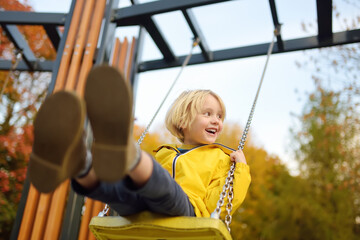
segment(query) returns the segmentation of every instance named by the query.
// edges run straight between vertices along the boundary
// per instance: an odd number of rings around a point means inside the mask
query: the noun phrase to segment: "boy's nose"
[[[218,118],[215,116],[214,116],[211,118],[211,122],[215,124],[219,124],[219,118]]]

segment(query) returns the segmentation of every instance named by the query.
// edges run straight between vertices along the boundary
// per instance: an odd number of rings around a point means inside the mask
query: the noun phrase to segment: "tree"
[[[24,181],[26,177],[26,169],[31,149],[33,139],[32,126],[32,121],[39,105],[44,99],[50,76],[49,74],[31,73],[24,73],[5,71],[0,71],[0,88],[1,92],[0,101],[0,217],[0,229],[1,235],[0,239],[9,239],[10,234],[20,198]],[[19,26],[18,29],[25,39],[36,57],[46,59],[52,60],[57,56],[51,43],[47,37],[44,29],[40,26]],[[13,45],[6,36],[4,30],[0,27],[0,57],[4,59],[10,59],[15,63],[15,50]],[[0,0],[0,6],[1,10],[33,11],[31,7],[25,3],[15,0]]]
[[[316,91],[310,94],[308,101],[301,116],[299,116],[300,126],[300,130],[293,130],[293,137],[296,144],[296,159],[300,162],[302,177],[310,182],[317,200],[321,205],[333,221],[324,226],[327,230],[331,232],[332,239],[354,239],[359,236],[359,224],[356,219],[359,217],[359,179],[360,175],[359,148],[359,124],[358,113],[353,107],[352,102],[345,101],[342,97],[342,93],[322,88],[321,81],[316,81]]]
[[[308,62],[296,64],[303,69],[314,65],[313,76],[315,90],[307,95],[307,99],[302,114],[298,117],[299,127],[293,129],[294,146],[296,157],[300,164],[302,177],[310,182],[318,202],[326,212],[332,221],[324,224],[323,228],[332,234],[330,239],[357,239],[360,235],[360,154],[360,114],[360,87],[358,79],[358,74],[360,70],[359,59],[360,43],[333,47],[307,53],[309,57]],[[360,17],[351,21],[342,18],[341,14],[335,6],[334,11],[337,20],[347,31],[360,26]],[[346,1],[355,7],[359,8],[356,2]]]

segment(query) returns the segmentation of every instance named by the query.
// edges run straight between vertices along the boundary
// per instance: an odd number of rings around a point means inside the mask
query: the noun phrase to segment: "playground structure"
[[[64,14],[25,12],[3,12],[0,16],[0,23],[9,38],[17,49],[21,50],[23,60],[19,61],[16,70],[25,71],[43,71],[52,72],[52,80],[48,91],[49,93],[63,89],[74,90],[82,94],[86,74],[94,64],[108,63],[119,68],[125,75],[132,85],[136,84],[137,74],[146,71],[180,66],[187,56],[176,56],[152,17],[155,15],[175,11],[181,11],[195,38],[199,38],[201,53],[193,55],[188,64],[192,65],[262,55],[266,55],[269,43],[214,51],[210,50],[191,9],[211,4],[219,4],[226,1],[194,0],[177,1],[167,0],[139,4],[132,0],[133,6],[117,9],[119,1],[93,0],[73,0],[69,12]],[[84,204],[84,199],[72,192],[67,181],[63,184],[52,194],[40,194],[26,181],[11,239],[93,239],[88,226],[91,218],[99,213],[104,207],[102,203],[87,199]],[[317,36],[283,41],[281,34],[277,36],[273,54],[360,42],[360,29],[348,31],[333,33],[332,28],[332,1],[324,1],[316,0],[317,6],[318,32]],[[56,61],[41,61],[36,58],[17,29],[16,25],[42,25],[46,31],[57,52]],[[143,47],[145,30],[148,32],[163,56],[162,59],[141,62],[140,58]],[[121,43],[119,39],[115,39],[114,35],[116,27],[141,25],[138,38],[130,40],[126,39]],[[271,11],[274,27],[280,26],[274,0],[269,0],[269,6]],[[0,70],[10,70],[12,66],[11,61],[0,60]],[[66,26],[62,36],[57,30],[57,26]],[[83,204],[86,209],[82,215]]]

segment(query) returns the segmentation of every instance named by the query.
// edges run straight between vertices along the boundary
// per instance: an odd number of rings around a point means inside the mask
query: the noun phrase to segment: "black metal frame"
[[[201,41],[199,45],[201,50],[201,54],[194,54],[188,65],[205,63],[263,55],[267,55],[267,47],[269,43],[211,51],[201,30],[192,12],[192,8],[199,7],[211,4],[217,4],[230,0],[183,0],[179,1],[167,0],[163,0],[140,4],[135,0],[131,0],[133,6],[117,9],[113,9],[107,13],[111,16],[112,30],[116,27],[127,26],[141,26],[145,28],[162,54],[163,58],[139,63],[135,71],[136,73],[147,71],[180,66],[186,56],[176,56],[170,45],[163,35],[160,29],[152,17],[159,14],[175,11],[181,11],[189,27],[193,34],[194,38],[200,38]],[[63,52],[59,48],[61,37],[56,27],[64,25],[67,14],[59,13],[10,12],[5,10],[0,16],[0,24],[18,49],[22,50],[25,59],[18,64],[17,70],[24,71],[56,71],[53,67],[54,62],[50,61],[40,61],[35,58],[28,45],[16,28],[16,25],[43,25],[54,46],[60,55]],[[317,0],[316,3],[317,8],[318,30],[317,36],[287,40],[286,42],[282,40],[281,34],[277,36],[277,43],[274,49],[274,53],[281,53],[353,43],[360,42],[360,29],[335,33],[332,32],[332,0]],[[276,8],[275,0],[268,0],[274,27],[281,25],[278,16]],[[0,70],[8,70],[11,66],[11,61],[7,60],[0,60]],[[104,36],[109,32],[103,32]]]
[[[23,53],[23,61],[20,62],[16,70],[25,71],[51,71],[54,64],[54,61],[39,61],[29,47],[26,41],[18,30],[17,25],[39,25],[43,26],[55,49],[59,49],[60,40],[62,37],[59,32],[57,28],[59,26],[64,26],[67,18],[68,14],[48,13],[23,12],[19,11],[3,11],[0,15],[0,24],[10,41],[12,41],[15,47]],[[10,69],[12,64],[10,60],[0,60],[0,70],[6,70]]]

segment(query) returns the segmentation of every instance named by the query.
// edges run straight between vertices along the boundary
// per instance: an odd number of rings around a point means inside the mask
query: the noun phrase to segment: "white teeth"
[[[207,131],[212,133],[216,133],[216,130],[212,129],[208,129]]]

